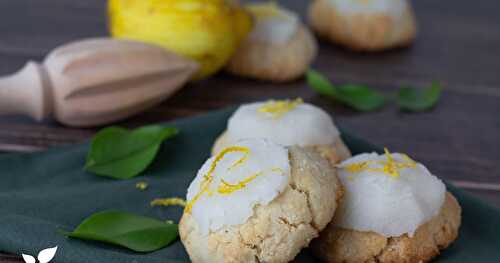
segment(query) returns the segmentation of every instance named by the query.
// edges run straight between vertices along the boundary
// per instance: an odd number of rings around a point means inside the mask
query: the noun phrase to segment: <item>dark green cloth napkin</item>
[[[180,128],[181,134],[175,138],[166,142],[154,163],[143,176],[131,180],[123,181],[109,179],[92,175],[83,171],[88,144],[66,147],[33,154],[13,154],[0,156],[0,250],[19,255],[23,253],[35,255],[42,249],[55,246],[60,246],[53,262],[90,263],[130,263],[189,262],[188,257],[180,241],[162,250],[147,254],[141,254],[101,243],[69,239],[59,234],[57,230],[72,230],[85,218],[96,212],[110,209],[127,211],[157,218],[178,221],[182,211],[180,207],[150,207],[149,203],[152,199],[160,197],[185,197],[187,187],[201,165],[209,156],[209,152],[214,140],[224,129],[231,110],[225,110],[197,117],[175,121],[167,124]],[[500,212],[486,204],[454,188],[450,188],[463,207],[463,224],[458,241],[438,258],[437,262],[500,262]],[[354,153],[380,150],[375,147],[344,132],[344,139]],[[295,261],[299,262],[315,262],[306,249]],[[147,181],[150,187],[144,192],[134,188],[137,181]]]

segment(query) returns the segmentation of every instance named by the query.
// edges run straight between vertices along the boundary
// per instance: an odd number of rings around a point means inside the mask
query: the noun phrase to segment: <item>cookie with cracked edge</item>
[[[448,192],[439,214],[418,228],[412,238],[405,234],[398,237],[390,237],[388,238],[373,232],[364,232],[337,227],[333,223],[328,225],[326,229],[322,232],[320,238],[314,240],[311,245],[313,253],[324,262],[333,263],[341,262],[346,263],[357,263],[361,262],[365,263],[404,262],[410,263],[427,262],[439,254],[441,250],[445,249],[457,238],[461,221],[461,209],[458,203],[451,193]]]
[[[258,205],[254,207],[252,216],[241,225],[225,226],[217,231],[204,235],[201,232],[198,225],[190,213],[184,213],[179,226],[180,237],[193,263],[226,262],[290,262],[303,248],[308,246],[311,240],[317,237],[319,233],[331,220],[343,194],[343,189],[331,165],[317,152],[311,149],[292,146],[289,150],[289,159],[291,168],[290,179],[284,190],[276,198],[266,205]]]
[[[355,51],[380,51],[393,48],[410,46],[416,36],[417,30],[416,20],[410,3],[405,0],[399,1],[404,4],[400,13],[392,14],[391,6],[385,7],[389,10],[373,10],[369,12],[365,12],[358,10],[351,13],[340,9],[338,5],[334,4],[335,0],[314,0],[309,8],[309,19],[312,29],[319,35],[329,40],[333,43],[338,44]],[[351,1],[345,1],[346,6]]]
[[[218,153],[221,149],[242,139],[253,138],[265,138],[285,146],[289,146],[296,145],[316,150],[320,155],[328,160],[333,165],[351,157],[351,152],[341,139],[340,132],[336,126],[332,117],[326,112],[317,106],[303,102],[300,98],[293,100],[270,100],[266,102],[256,102],[241,105],[232,115],[229,119],[226,129],[216,140],[212,148],[212,155]]]
[[[331,165],[335,165],[341,161],[351,157],[351,152],[340,137],[338,135],[335,139],[333,144],[323,144],[304,147],[318,152],[321,156],[329,161]],[[214,155],[228,144],[227,141],[227,132],[224,132],[217,138],[212,149],[212,155]]]

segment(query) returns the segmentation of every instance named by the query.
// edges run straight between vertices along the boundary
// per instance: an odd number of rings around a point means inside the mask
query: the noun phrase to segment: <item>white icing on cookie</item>
[[[278,101],[260,102],[243,105],[237,110],[229,120],[227,131],[227,138],[229,143],[248,138],[265,138],[285,146],[290,146],[294,145],[305,146],[332,144],[339,135],[339,131],[334,124],[332,119],[326,112],[319,108],[310,104],[304,103],[298,100],[292,101]]]
[[[206,161],[199,171],[196,177],[188,188],[186,213],[191,213],[198,224],[200,231],[203,235],[219,230],[223,227],[242,224],[253,214],[253,208],[257,205],[267,205],[279,195],[288,184],[291,172],[288,149],[264,139],[254,139],[241,141],[224,149],[214,156]]]
[[[331,5],[338,9],[339,12],[345,14],[351,14],[360,13],[367,14],[382,13],[397,16],[401,15],[408,5],[407,0],[327,0]]]
[[[361,231],[372,231],[387,237],[396,237],[404,234],[413,235],[417,228],[439,214],[444,201],[446,189],[442,181],[433,175],[421,164],[415,162],[405,155],[397,153],[391,154],[387,152],[382,156],[375,153],[367,153],[358,155],[343,162],[339,165],[339,177],[345,188],[345,194],[334,223],[339,227]]]
[[[252,14],[255,20],[254,27],[248,38],[252,41],[263,42],[278,45],[282,45],[288,43],[297,31],[299,24],[299,17],[294,13],[281,7],[280,7],[273,3],[261,3],[259,4],[251,4],[246,7]]]

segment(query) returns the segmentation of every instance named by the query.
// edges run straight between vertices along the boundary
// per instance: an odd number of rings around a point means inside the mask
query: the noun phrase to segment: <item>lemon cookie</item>
[[[254,17],[254,26],[252,31],[239,47],[226,67],[228,71],[236,75],[264,80],[279,82],[292,80],[302,76],[317,55],[317,45],[316,40],[310,31],[300,20],[297,14],[283,8],[273,2],[271,3],[260,3],[247,5],[247,8]]]
[[[426,262],[438,255],[440,250],[446,248],[457,238],[461,219],[461,209],[457,201],[451,194],[446,192],[446,188],[442,181],[431,174],[423,165],[412,160],[407,155],[396,153],[392,154],[387,151],[384,155],[373,154],[361,154],[345,161],[338,165],[338,175],[345,188],[345,195],[333,220],[329,225],[312,244],[313,253],[326,262]]]
[[[216,262],[289,262],[331,221],[342,193],[342,189],[333,169],[317,152],[295,146],[287,148],[263,139],[244,140],[223,149],[204,164],[189,187],[187,197],[187,204],[179,226],[180,237],[192,261],[205,263]]]
[[[333,42],[354,50],[363,51],[377,51],[397,47],[410,45],[416,36],[416,23],[410,2],[406,0],[315,0],[311,5],[309,11],[309,20],[314,30],[320,35],[327,38]]]
[[[229,120],[226,131],[218,138],[214,145],[212,153],[214,154],[220,151],[224,147],[242,139],[253,138],[265,138],[282,145],[287,146],[297,145],[314,149],[334,164],[351,156],[350,152],[340,137],[340,133],[330,116],[323,110],[313,105],[304,102],[300,99],[294,100],[272,100],[265,102],[259,102],[242,105],[232,116]]]

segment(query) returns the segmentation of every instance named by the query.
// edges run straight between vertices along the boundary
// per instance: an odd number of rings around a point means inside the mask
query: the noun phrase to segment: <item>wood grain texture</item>
[[[360,114],[315,95],[302,80],[287,84],[278,85],[238,78],[222,73],[211,79],[189,85],[175,96],[149,111],[118,124],[130,127],[194,115],[231,105],[274,97],[301,97],[322,107],[334,115],[336,122],[353,133],[392,150],[406,152],[429,167],[437,175],[459,183],[462,187],[475,189],[470,192],[490,203],[500,207],[500,192],[493,187],[477,189],[477,185],[500,186],[500,85],[500,38],[498,4],[496,0],[471,1],[461,0],[419,0],[413,2],[419,24],[419,34],[412,48],[373,54],[360,54],[347,51],[325,42],[320,43],[320,54],[314,64],[315,68],[325,73],[336,83],[358,83],[367,84],[390,94],[395,92],[400,85],[424,86],[434,80],[442,81],[445,88],[442,99],[437,107],[431,112],[416,114],[401,113],[393,104],[376,113]],[[62,0],[1,0],[0,5],[0,34],[0,74],[7,74],[19,70],[28,59],[41,60],[48,51],[61,44],[80,38],[106,35],[105,0],[72,1]],[[32,151],[54,146],[75,143],[89,138],[97,130],[67,128],[50,121],[39,124],[21,117],[0,117],[0,151]],[[282,3],[304,14],[308,1],[290,0]],[[0,262],[23,262],[15,257],[0,257]]]

